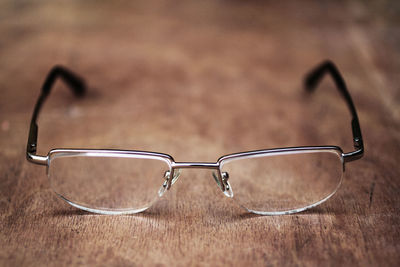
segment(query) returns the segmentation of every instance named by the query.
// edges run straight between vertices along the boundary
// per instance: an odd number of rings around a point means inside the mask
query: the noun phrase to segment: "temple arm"
[[[335,83],[337,88],[343,97],[346,102],[351,114],[352,118],[351,124],[352,126],[353,140],[355,151],[344,153],[343,155],[345,162],[356,160],[362,157],[364,152],[364,149],[361,131],[357,114],[356,110],[351,97],[345,83],[343,78],[338,70],[334,64],[330,61],[325,61],[309,73],[305,78],[304,83],[306,90],[310,91],[314,91],[323,77],[327,74],[331,76]]]
[[[46,165],[47,163],[47,156],[41,156],[36,154],[37,148],[37,142],[38,130],[37,121],[39,113],[46,99],[49,95],[54,84],[58,77],[60,78],[66,83],[76,96],[80,97],[83,96],[86,90],[86,85],[84,80],[65,68],[61,66],[55,66],[50,72],[47,77],[42,87],[41,93],[36,103],[32,117],[31,121],[29,134],[27,146],[27,153],[26,155],[28,160],[34,163]]]

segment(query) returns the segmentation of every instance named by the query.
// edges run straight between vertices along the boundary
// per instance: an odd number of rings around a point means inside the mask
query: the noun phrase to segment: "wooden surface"
[[[399,169],[400,151],[400,55],[399,8],[395,1],[381,1],[372,3],[327,1],[282,3],[253,1],[197,1],[136,3],[124,2],[88,1],[63,3],[2,1],[0,7],[0,264],[6,266],[53,266],[86,264],[91,265],[319,265],[352,265],[398,266],[400,261],[400,173]],[[170,154],[178,161],[214,161],[223,154],[252,149],[302,145],[339,145],[346,151],[352,150],[350,118],[344,103],[328,79],[311,97],[301,90],[301,80],[304,73],[325,58],[333,59],[343,73],[358,110],[365,141],[365,158],[347,165],[344,182],[335,196],[320,207],[296,215],[262,217],[246,213],[219,191],[209,170],[184,170],[179,180],[165,196],[146,212],[128,216],[99,216],[80,211],[59,200],[50,189],[45,167],[29,164],[25,159],[25,147],[31,113],[45,75],[54,64],[64,64],[86,78],[90,87],[88,98],[77,101],[60,83],[45,106],[39,124],[39,152],[43,154],[53,147],[121,148],[157,151]]]

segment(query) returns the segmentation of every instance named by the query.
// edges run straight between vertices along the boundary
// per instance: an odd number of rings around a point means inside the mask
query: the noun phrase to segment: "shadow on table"
[[[317,207],[298,213],[294,214],[270,216],[264,216],[248,212],[235,208],[230,208],[228,209],[224,208],[220,209],[204,210],[203,209],[189,213],[185,210],[175,209],[165,205],[156,205],[141,213],[120,215],[111,215],[114,216],[131,216],[141,218],[163,220],[184,218],[185,219],[191,219],[205,217],[218,217],[225,221],[229,221],[231,222],[245,220],[256,218],[274,218],[292,216],[328,215],[345,215],[349,213],[343,205],[328,206],[327,207],[321,206]],[[66,207],[67,208],[55,210],[50,212],[51,215],[56,217],[61,216],[108,216],[110,215],[96,214],[78,209]]]

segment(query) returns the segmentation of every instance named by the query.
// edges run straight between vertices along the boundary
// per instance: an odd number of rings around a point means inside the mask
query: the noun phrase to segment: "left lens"
[[[129,154],[118,154],[86,152],[87,153],[51,153],[49,162],[48,175],[53,189],[58,195],[72,205],[84,209],[94,212],[103,213],[133,213],[142,211],[149,207],[158,197],[158,191],[164,182],[165,173],[171,170],[167,161],[157,157],[152,157]]]
[[[265,215],[281,214],[298,212],[321,203],[335,193],[341,182],[343,171],[343,161],[341,153],[334,149],[325,150],[318,149],[314,150],[310,150],[269,152],[231,158],[220,161],[220,171],[229,173],[229,181],[233,194],[233,198],[243,207],[252,212]]]

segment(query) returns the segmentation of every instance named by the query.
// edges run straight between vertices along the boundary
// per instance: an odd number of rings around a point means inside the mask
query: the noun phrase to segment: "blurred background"
[[[325,90],[309,99],[303,99],[302,78],[305,73],[325,59],[333,60],[344,75],[362,117],[366,109],[364,98],[378,99],[367,108],[374,111],[387,108],[398,119],[400,115],[398,104],[398,78],[393,70],[397,68],[398,27],[389,27],[397,18],[398,5],[390,1],[374,2],[353,1],[334,2],[276,3],[268,1],[186,1],[171,3],[164,1],[137,2],[81,1],[56,2],[2,1],[1,6],[1,40],[0,78],[3,97],[0,101],[3,127],[15,130],[14,123],[22,123],[19,134],[26,135],[27,122],[44,78],[56,63],[66,66],[86,79],[90,87],[88,98],[77,102],[67,89],[57,89],[45,107],[40,123],[40,151],[45,153],[53,146],[115,147],[161,151],[172,154],[178,160],[216,160],[219,155],[237,151],[268,147],[338,143],[348,149],[352,148],[349,120],[343,103],[334,89]],[[21,117],[13,123],[6,114],[20,113]],[[15,146],[24,147],[24,141],[14,138]],[[338,131],[345,131],[346,135],[339,136]]]
[[[96,263],[100,259],[120,258],[120,263],[144,262],[155,263],[154,257],[167,264],[183,257],[183,263],[210,263],[216,259],[230,263],[244,260],[266,264],[265,253],[278,262],[285,259],[292,263],[301,260],[312,263],[334,260],[338,263],[379,263],[391,256],[398,259],[398,228],[381,227],[374,234],[388,236],[379,245],[361,235],[379,225],[399,225],[398,177],[400,110],[399,70],[400,64],[400,4],[395,1],[205,1],[0,1],[0,176],[0,204],[2,240],[11,242],[0,255],[6,263],[43,263],[49,259],[70,260],[74,263]],[[252,233],[246,231],[247,223],[232,221],[242,212],[219,192],[209,171],[185,170],[171,192],[143,217],[102,218],[91,221],[53,196],[42,168],[28,164],[25,159],[25,149],[31,113],[46,75],[55,64],[62,64],[86,79],[90,89],[84,99],[76,99],[61,82],[57,84],[40,115],[38,153],[43,154],[56,147],[109,148],[145,150],[168,153],[178,161],[215,161],[224,154],[266,148],[307,145],[339,145],[345,152],[353,150],[349,112],[330,79],[325,79],[315,94],[309,95],[303,91],[302,80],[307,72],[326,59],[332,60],[343,74],[358,111],[366,148],[365,158],[346,169],[350,179],[345,181],[335,201],[328,202],[321,210],[345,216],[371,207],[373,191],[377,204],[375,214],[393,214],[389,222],[378,216],[361,226],[360,232],[349,234],[348,241],[355,248],[362,238],[370,246],[358,253],[337,245],[335,252],[325,252],[320,236],[313,234],[308,236],[314,247],[300,251],[292,241],[284,238],[276,244],[267,244],[256,234],[268,227],[265,221],[251,222]],[[308,219],[282,218],[267,219],[271,231],[280,227],[287,235],[300,220],[311,228],[306,231],[318,231]],[[329,216],[323,235],[337,226],[355,230],[352,217],[344,217],[336,225]],[[216,248],[225,246],[222,236],[230,243],[241,240],[242,247],[250,249],[243,252],[234,247],[227,248],[228,259],[218,254]],[[84,241],[102,233],[102,229],[113,229],[103,238],[109,242],[123,242],[114,246],[100,242],[93,246]],[[86,234],[84,239],[76,232],[63,232],[61,224]],[[172,235],[166,245],[154,245],[152,241],[162,242],[166,234]],[[193,232],[179,235],[189,227],[197,228]],[[137,237],[141,242],[125,238],[125,234]],[[47,251],[35,247],[36,239]],[[137,253],[140,247],[146,248],[146,253]],[[112,232],[120,226],[119,235]],[[363,257],[374,249],[374,255]],[[178,248],[172,255],[169,248]],[[53,228],[47,232],[49,221]],[[56,246],[54,236],[60,241]]]

